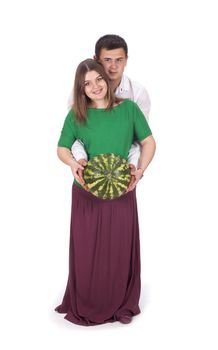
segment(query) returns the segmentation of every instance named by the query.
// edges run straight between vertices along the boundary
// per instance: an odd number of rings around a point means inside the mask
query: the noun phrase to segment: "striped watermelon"
[[[92,158],[88,163],[84,170],[84,178],[86,185],[91,193],[96,196],[102,199],[108,199],[108,200],[116,198],[122,195],[126,190],[130,182],[131,178],[129,166],[127,161],[121,157],[111,153],[101,154]]]

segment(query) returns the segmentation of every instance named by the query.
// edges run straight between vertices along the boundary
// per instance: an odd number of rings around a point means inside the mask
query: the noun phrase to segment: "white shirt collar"
[[[122,95],[123,92],[129,91],[130,85],[130,84],[129,80],[127,76],[123,75],[120,83],[115,92],[116,94],[121,95]]]

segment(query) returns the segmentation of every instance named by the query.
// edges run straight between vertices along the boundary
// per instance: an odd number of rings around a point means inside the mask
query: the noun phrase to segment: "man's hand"
[[[142,178],[143,174],[143,170],[139,168],[140,169],[136,169],[136,168],[133,164],[129,164],[129,166],[131,170],[131,180],[128,188],[126,192],[126,193],[130,191],[134,190],[134,189],[141,178]]]

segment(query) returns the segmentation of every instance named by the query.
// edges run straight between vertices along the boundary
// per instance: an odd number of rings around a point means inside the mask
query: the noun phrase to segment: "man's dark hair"
[[[100,37],[96,43],[95,48],[95,55],[98,60],[99,58],[101,50],[102,49],[112,50],[114,49],[123,48],[127,58],[128,54],[128,49],[127,44],[123,38],[117,35],[108,34],[101,37]]]

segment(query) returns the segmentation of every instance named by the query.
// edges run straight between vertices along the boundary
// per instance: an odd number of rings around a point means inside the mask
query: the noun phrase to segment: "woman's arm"
[[[142,171],[142,175],[152,160],[155,153],[156,148],[156,144],[152,134],[145,139],[140,142],[141,146],[142,146],[141,151],[141,155],[140,157],[138,171],[139,169]]]
[[[139,181],[142,177],[144,172],[152,160],[155,153],[156,148],[156,144],[154,139],[152,135],[151,135],[146,138],[140,142],[141,146],[141,155],[139,161],[139,165],[137,169],[131,171],[131,175],[135,176],[134,177],[134,180],[130,185],[127,191],[127,192],[133,190]]]
[[[84,167],[78,163],[74,157],[69,149],[64,147],[58,147],[57,150],[57,154],[60,160],[70,167],[72,171],[74,177],[82,186],[85,184],[84,180],[82,176],[82,172],[84,169]]]

